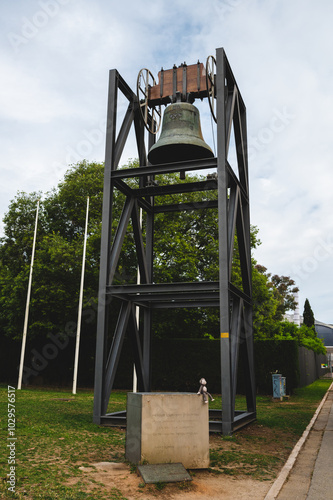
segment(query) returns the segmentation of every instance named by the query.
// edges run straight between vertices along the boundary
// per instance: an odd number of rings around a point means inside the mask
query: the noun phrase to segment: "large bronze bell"
[[[177,102],[166,107],[163,118],[162,129],[159,139],[151,148],[148,154],[148,159],[151,164],[159,164],[206,158],[213,157],[214,155],[211,149],[204,141],[201,130],[199,110],[193,104],[182,102]]]

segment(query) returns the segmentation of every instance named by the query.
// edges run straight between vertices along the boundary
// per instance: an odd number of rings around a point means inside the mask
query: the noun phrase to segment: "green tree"
[[[295,310],[297,304],[295,298],[294,293],[298,292],[299,290],[294,281],[290,277],[284,276],[273,275],[267,272],[267,268],[256,263],[255,267],[261,274],[265,275],[267,279],[266,286],[272,290],[274,298],[277,302],[277,305],[274,317],[275,321],[281,321],[286,311],[291,310]]]
[[[41,193],[28,194],[19,192],[12,202],[4,219],[4,236],[0,242],[0,327],[5,334],[18,339],[22,333],[36,209],[37,198],[42,198],[40,207],[29,319],[29,338],[61,331],[66,323],[75,320],[77,310],[83,246],[86,200],[90,195],[90,209],[89,232],[87,247],[85,284],[85,298],[96,300],[98,286],[98,272],[103,176],[103,165],[83,162],[70,168],[58,188],[42,197]]]
[[[11,203],[4,219],[4,236],[0,241],[0,327],[5,334],[13,338],[20,338],[22,332],[37,200],[41,198],[29,322],[29,338],[45,337],[49,334],[61,332],[69,322],[76,322],[80,279],[87,195],[90,201],[85,280],[83,334],[91,338],[95,338],[98,283],[104,164],[83,162],[70,167],[63,180],[57,187],[44,196],[40,193],[19,193]],[[157,213],[155,218],[154,267],[154,282],[218,280],[218,224],[216,207],[203,210],[187,210]],[[252,278],[253,282],[253,318],[255,339],[270,339],[289,334],[281,323],[285,310],[295,307],[293,293],[297,289],[292,279],[269,274],[265,267],[259,265],[253,260]],[[161,310],[155,315],[154,334],[160,337],[219,337],[219,319],[217,308],[190,308],[186,309]],[[137,272],[132,228],[129,224],[115,279],[117,284],[136,282]],[[193,192],[160,196],[155,199],[156,206],[167,204],[180,204],[186,209],[186,204],[205,201],[209,202],[216,199],[216,190],[205,190],[205,199],[202,192]],[[114,194],[113,223],[112,230],[114,234],[119,220],[125,196],[116,190]],[[236,236],[233,263],[232,282],[241,288],[241,276],[237,240]],[[179,179],[179,174],[155,176],[159,185],[186,182]],[[251,245],[254,249],[259,245],[258,230],[254,225],[251,229]],[[115,301],[111,311],[111,321],[115,321],[117,316],[117,305]],[[132,161],[126,166],[138,168],[138,161]],[[203,177],[191,176],[192,181],[202,181]],[[137,180],[129,180],[131,186],[138,187]]]
[[[158,213],[155,215],[154,232],[154,283],[203,281],[218,280],[219,271],[218,266],[218,238],[217,209],[211,208],[203,210],[188,210]],[[219,318],[216,308],[173,309],[171,315],[169,310],[160,310],[154,316],[154,334],[159,337],[197,338],[207,336],[218,337],[219,327]],[[188,203],[216,200],[216,190],[207,190],[203,199],[203,193],[194,191],[189,193],[160,196],[156,199],[156,206],[168,204],[181,204],[184,209]],[[179,174],[170,174],[155,177],[160,186],[167,184],[176,184],[188,182],[188,178],[184,180],[179,179]],[[192,182],[204,180],[197,176],[192,176]]]
[[[0,322],[1,330],[6,334],[14,338],[18,336],[23,327],[23,316],[25,308],[27,288],[31,257],[37,205],[37,200],[41,197],[41,193],[32,193],[29,195],[20,191],[13,201],[3,219],[4,225],[4,235],[0,240]],[[44,232],[44,216],[42,207],[40,207],[39,216],[39,223],[37,235],[39,244],[43,236]]]
[[[315,323],[314,313],[313,312],[308,299],[306,298],[304,305],[303,320],[303,324],[308,327],[314,327]]]
[[[254,336],[255,340],[265,340],[274,338],[277,330],[277,322],[276,317],[278,306],[278,302],[270,285],[267,275],[262,270],[262,266],[255,265],[252,270],[253,303],[253,320]]]
[[[293,293],[299,290],[291,278],[284,276],[272,275],[267,272],[267,267],[257,264],[253,259],[252,279],[253,283],[253,313],[254,335],[255,340],[260,340],[277,338],[281,329],[281,323],[286,312],[291,309],[295,309],[296,303]]]
[[[318,338],[315,330],[303,324],[300,327],[295,324],[291,322],[286,321],[282,321],[275,324],[275,334],[274,338],[277,340],[296,340],[299,346],[303,346],[307,348],[312,350],[318,354],[326,354],[326,349],[321,339]]]

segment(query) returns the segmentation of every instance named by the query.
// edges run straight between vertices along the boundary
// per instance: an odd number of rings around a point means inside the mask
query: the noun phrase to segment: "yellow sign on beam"
[[[229,332],[223,332],[225,333],[221,333],[221,338],[229,338]]]

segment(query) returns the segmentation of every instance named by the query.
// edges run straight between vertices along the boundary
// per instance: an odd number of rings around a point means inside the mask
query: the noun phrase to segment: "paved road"
[[[333,390],[331,390],[328,398],[326,411],[329,412],[327,423],[324,432],[322,440],[314,468],[311,482],[307,498],[307,500],[326,500],[333,499],[333,421]]]
[[[333,500],[333,383],[313,425],[299,451],[285,481],[283,481],[283,473],[276,481],[264,500]],[[281,489],[281,482],[283,485]]]

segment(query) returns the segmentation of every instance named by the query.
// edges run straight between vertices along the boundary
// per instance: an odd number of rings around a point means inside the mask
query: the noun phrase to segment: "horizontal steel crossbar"
[[[108,286],[108,293],[122,300],[130,301],[139,306],[155,308],[169,308],[210,307],[219,307],[219,282],[192,282],[190,283],[145,284],[138,285]]]
[[[170,293],[177,292],[179,293],[195,291],[214,291],[219,290],[219,281],[202,281],[200,282],[184,282],[172,283],[150,284],[143,284],[135,285],[137,284],[123,285],[109,285],[107,288],[107,293],[115,293],[119,294],[123,293],[130,294],[137,294],[141,296],[148,293]]]
[[[126,427],[126,411],[120,411],[118,412],[110,413],[106,414],[101,417],[101,425],[113,426],[120,427]]]
[[[115,295],[119,298],[126,298],[135,302],[139,301],[143,302],[147,301],[152,302],[170,301],[174,301],[180,299],[185,302],[202,298],[209,300],[214,299],[218,300],[219,296],[219,291],[213,292],[192,292],[186,293],[180,292],[176,294],[161,293],[153,294],[123,294]]]
[[[164,302],[163,301],[151,304],[151,309],[165,309],[192,308],[219,307],[219,299],[213,300],[201,300],[190,300],[186,301],[176,300],[172,301]]]
[[[113,427],[126,427],[127,421],[127,416],[126,411],[120,411],[118,412],[110,413],[106,414],[101,417],[101,424],[104,425]],[[236,411],[234,417],[233,427],[233,431],[238,430],[256,420],[256,412]],[[213,418],[217,420],[209,420],[209,432],[215,432],[222,433],[222,411],[213,409],[214,410],[209,410],[209,419]]]
[[[217,185],[216,181],[212,180],[203,180],[205,181],[192,182],[164,185],[156,185],[148,186],[144,188],[133,189],[133,194],[136,196],[161,196],[174,194],[178,194],[209,191],[217,189]]]
[[[212,291],[202,290],[194,290],[185,292],[181,290],[177,291],[151,292],[141,293],[143,291],[127,293],[123,290],[119,292],[113,290],[113,296],[122,300],[133,302],[136,305],[144,307],[159,308],[173,308],[206,307],[219,307],[219,290],[212,290]],[[119,287],[121,290],[123,287]]]
[[[211,201],[193,202],[187,202],[189,203],[184,202],[180,204],[172,204],[156,206],[154,208],[154,213],[161,213],[181,211],[194,210],[199,210],[217,208],[218,204],[218,200],[209,200]]]
[[[144,299],[137,299],[134,297],[115,295],[114,297],[118,298],[122,300],[128,300],[132,302],[137,306],[149,308],[154,309],[171,309],[201,307],[203,308],[208,307],[219,307],[219,300],[218,295],[215,299],[213,298],[198,297],[185,300],[183,298],[180,294],[178,298],[170,298],[167,300],[160,298],[154,301],[148,297]]]
[[[218,300],[219,296],[219,281],[205,282],[174,283],[129,285],[109,285],[107,288],[107,294],[111,294],[119,298],[126,300],[131,300],[136,303],[169,301],[181,298],[183,302],[185,300],[191,301],[196,299],[209,300],[214,299]],[[237,297],[243,299],[246,303],[251,304],[251,298],[246,294],[233,285],[229,283],[229,290],[231,293],[231,297]]]
[[[234,420],[232,424],[232,430],[234,431],[238,430],[256,420],[256,412],[240,411],[234,411]],[[222,411],[215,409],[209,409],[209,419],[215,419],[213,420],[209,420],[209,432],[215,432],[222,433]]]
[[[111,178],[116,179],[122,179],[139,177],[149,175],[155,175],[176,172],[197,170],[206,169],[212,169],[217,167],[217,158],[210,158],[206,159],[198,160],[193,160],[163,164],[149,166],[145,167],[131,168],[126,168],[118,170],[111,171]]]

